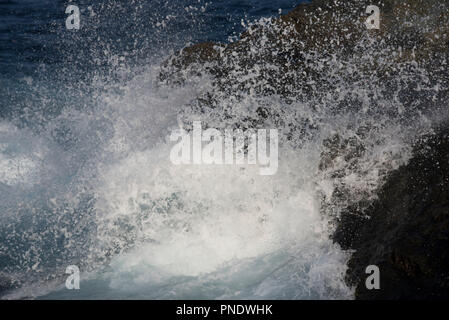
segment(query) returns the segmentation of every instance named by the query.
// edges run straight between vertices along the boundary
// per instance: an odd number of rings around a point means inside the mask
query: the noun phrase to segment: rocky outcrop
[[[266,23],[253,25],[242,35],[240,40],[229,44],[202,43],[183,49],[164,63],[159,77],[162,82],[174,85],[183,84],[205,74],[212,78],[212,88],[206,92],[200,93],[197,99],[191,103],[190,110],[199,114],[210,109],[216,109],[216,122],[231,125],[249,127],[268,122],[281,124],[285,127],[290,126],[292,130],[285,134],[292,136],[295,130],[309,131],[311,125],[303,119],[289,123],[291,115],[284,115],[282,110],[271,110],[267,108],[249,113],[245,118],[245,123],[230,120],[236,117],[232,107],[222,108],[223,98],[233,97],[235,102],[241,101],[246,95],[277,96],[284,100],[287,104],[298,101],[325,106],[327,114],[356,109],[367,102],[373,110],[380,110],[398,117],[398,110],[388,110],[382,99],[398,101],[408,106],[400,111],[400,117],[408,119],[419,111],[442,108],[440,101],[447,99],[447,91],[434,89],[449,87],[449,77],[447,71],[447,63],[449,52],[449,4],[443,1],[425,0],[316,0],[302,4],[287,14]],[[380,30],[367,30],[365,23],[368,16],[365,11],[368,5],[378,5],[381,11]],[[340,92],[345,87],[348,92]]]
[[[378,193],[378,198],[361,214],[351,207],[341,216],[335,239],[345,249],[355,250],[348,264],[347,280],[349,284],[356,286],[356,299],[449,299],[449,128],[438,129],[437,133],[427,136],[416,146],[413,157],[408,163],[392,173],[385,184]],[[365,284],[366,275],[365,270],[368,265],[376,265],[380,268],[381,290],[367,290]]]
[[[262,68],[259,80],[268,79],[272,87],[269,91],[260,87],[260,93],[289,95],[297,93],[295,89],[309,87],[312,79],[323,80],[313,66],[313,58],[334,55],[353,56],[370,55],[369,63],[360,76],[366,76],[374,73],[387,79],[390,72],[394,72],[398,63],[412,61],[423,64],[431,64],[437,56],[447,54],[449,46],[449,5],[443,1],[435,0],[315,0],[310,3],[300,5],[287,14],[275,19],[268,25],[253,25],[241,37],[239,41],[228,44],[201,43],[184,49],[166,62],[161,73],[161,81],[183,81],[193,72],[198,72],[198,65],[215,62],[212,68],[206,70],[222,79],[235,80],[232,76],[233,70],[250,71],[256,66],[277,66],[277,71],[272,68]],[[381,11],[380,30],[367,30],[365,24],[368,15],[364,12],[368,5],[377,5]],[[298,77],[290,71],[301,71]]]

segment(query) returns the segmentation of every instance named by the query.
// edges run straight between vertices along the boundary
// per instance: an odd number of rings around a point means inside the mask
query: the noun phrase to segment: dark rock
[[[449,77],[446,65],[449,58],[449,2],[425,0],[315,0],[310,3],[300,5],[288,13],[266,24],[256,24],[243,33],[239,41],[227,44],[202,43],[186,48],[169,58],[162,66],[159,79],[164,83],[179,85],[206,74],[212,78],[211,87],[207,92],[203,92],[187,107],[186,113],[202,114],[214,108],[214,122],[236,127],[251,127],[268,123],[290,128],[286,135],[290,137],[297,135],[295,129],[305,135],[315,128],[304,119],[283,110],[268,110],[262,113],[253,112],[244,119],[236,119],[232,107],[223,108],[220,104],[225,98],[231,97],[237,102],[248,96],[278,96],[287,104],[300,101],[313,105],[320,105],[326,114],[360,110],[369,99],[370,109],[383,112],[402,119],[410,119],[420,111],[441,109],[441,102],[449,97],[447,90],[434,91],[436,87],[445,88],[449,87]],[[381,30],[366,30],[365,23],[367,16],[365,10],[368,5],[379,5],[381,12]],[[399,116],[396,106],[390,108],[378,102],[384,100],[396,100],[407,106]],[[359,92],[372,91],[372,97],[360,97]],[[340,88],[353,88],[353,92],[340,93]]]
[[[216,49],[220,46],[210,42],[204,42],[206,43],[201,43],[182,49],[178,54],[173,56],[162,65],[162,71],[159,78],[162,81],[166,81],[175,83],[179,84],[183,83],[183,78],[181,74],[183,70],[194,64],[205,64],[203,63],[218,61],[219,53]]]
[[[436,134],[425,137],[416,147],[412,158],[409,163],[391,174],[388,180],[378,193],[378,198],[361,214],[351,207],[341,217],[334,239],[345,249],[355,250],[348,264],[347,280],[349,284],[356,286],[356,299],[449,299],[449,128],[438,129]],[[380,268],[381,290],[367,290],[365,286],[365,270],[368,265],[376,265]]]
[[[181,70],[185,70],[197,63],[217,62],[216,68],[221,70],[220,77],[228,76],[230,70],[237,66],[249,69],[260,63],[273,64],[281,68],[278,72],[262,75],[270,77],[274,84],[282,84],[277,89],[281,93],[287,90],[285,81],[292,80],[285,77],[286,71],[303,71],[310,62],[304,53],[323,53],[328,56],[336,53],[348,55],[364,53],[387,47],[402,50],[400,55],[392,54],[388,56],[389,63],[385,65],[383,60],[384,56],[377,57],[374,51],[372,65],[365,66],[367,72],[392,72],[395,63],[413,60],[422,63],[426,63],[439,54],[447,54],[449,47],[449,4],[443,1],[430,0],[315,0],[310,3],[301,4],[290,12],[273,21],[270,26],[254,26],[242,34],[240,41],[224,45],[207,42],[185,48],[168,60],[164,65],[161,75],[162,80],[173,78]],[[365,8],[369,5],[378,5],[381,11],[381,25],[380,30],[367,31],[364,23],[367,18]],[[379,46],[364,47],[360,42],[368,33]],[[285,82],[276,81],[275,76],[279,78]],[[265,48],[261,48],[262,37]]]

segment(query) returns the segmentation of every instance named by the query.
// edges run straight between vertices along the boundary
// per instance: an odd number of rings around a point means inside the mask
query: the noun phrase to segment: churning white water
[[[185,101],[194,98],[206,83],[201,82],[192,88],[183,88],[166,93],[151,86],[153,79],[147,74],[126,85],[124,95],[107,98],[107,109],[113,121],[115,134],[105,147],[110,153],[110,158],[98,165],[98,179],[95,184],[98,237],[99,244],[125,251],[113,257],[106,271],[101,274],[103,292],[107,297],[152,298],[349,298],[352,291],[343,284],[346,256],[329,239],[328,221],[320,214],[320,204],[317,198],[316,174],[319,161],[319,150],[313,143],[304,147],[301,152],[280,149],[281,164],[275,176],[260,176],[256,166],[244,166],[172,165],[169,156],[173,143],[168,142],[167,128],[176,128],[177,112]],[[84,297],[81,290],[77,296]]]
[[[208,85],[207,78],[194,85],[176,89],[154,87],[157,68],[151,68],[121,86],[118,94],[107,92],[100,96],[101,105],[91,114],[78,114],[74,118],[72,110],[62,116],[73,130],[83,131],[90,124],[107,123],[109,137],[101,137],[100,152],[76,173],[76,185],[82,183],[94,196],[94,218],[80,218],[95,224],[94,233],[81,235],[93,242],[90,253],[85,259],[86,268],[91,262],[95,267],[82,275],[81,290],[73,293],[63,288],[49,294],[48,298],[226,298],[351,298],[351,291],[343,282],[347,256],[329,238],[329,222],[320,212],[317,179],[320,150],[314,141],[299,150],[280,148],[278,174],[271,176],[261,176],[257,167],[248,165],[217,166],[199,165],[173,165],[170,161],[170,150],[173,145],[168,139],[169,131],[176,128],[178,110]],[[45,157],[60,151],[45,141],[38,144],[35,138],[5,123],[2,138],[2,183],[12,188],[20,186],[31,192],[45,178],[55,181],[67,179],[61,172],[49,172]],[[81,195],[73,193],[79,186],[65,193],[60,191],[49,198],[53,213],[60,214],[54,207],[79,205]],[[59,281],[53,281],[51,285],[26,286],[8,295],[10,298],[48,293]],[[10,145],[23,147],[13,156],[6,158]],[[107,263],[96,267],[97,258],[109,252]],[[40,268],[38,260],[30,268]],[[46,250],[37,244],[33,250]],[[43,235],[35,234],[36,243]],[[78,247],[76,243],[71,243],[69,249]],[[64,284],[63,273],[59,283]],[[71,222],[84,224],[83,220]],[[40,196],[31,193],[31,198]]]

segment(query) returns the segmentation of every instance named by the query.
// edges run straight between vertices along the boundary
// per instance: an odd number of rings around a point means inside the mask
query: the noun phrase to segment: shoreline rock
[[[387,181],[378,192],[378,199],[374,201],[360,215],[355,208],[349,208],[340,218],[334,239],[345,250],[355,250],[348,264],[347,283],[356,287],[356,299],[449,299],[449,146],[449,126],[444,126],[418,143],[408,164],[391,173]],[[365,286],[365,268],[369,265],[376,265],[380,268],[381,290],[367,290]]]

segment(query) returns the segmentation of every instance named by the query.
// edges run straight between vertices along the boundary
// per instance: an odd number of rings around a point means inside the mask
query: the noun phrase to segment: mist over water
[[[411,143],[417,134],[427,129],[432,115],[424,115],[419,107],[405,106],[400,98],[402,86],[417,80],[418,68],[407,66],[391,81],[399,86],[391,95],[386,95],[383,87],[366,88],[366,83],[351,82],[334,70],[343,63],[351,74],[363,73],[362,65],[336,59],[318,63],[323,79],[333,76],[333,90],[306,97],[310,92],[298,92],[299,99],[290,102],[276,95],[260,94],[256,67],[253,86],[224,95],[204,66],[180,85],[160,82],[161,64],[176,50],[195,42],[210,40],[222,42],[233,41],[251,22],[268,29],[275,28],[267,17],[275,17],[281,7],[285,11],[296,5],[296,1],[173,1],[108,1],[97,3],[78,1],[85,24],[77,34],[64,29],[64,1],[51,4],[30,1],[28,5],[12,2],[5,7],[12,12],[24,11],[26,16],[44,19],[32,41],[42,43],[19,62],[12,59],[15,48],[2,51],[0,141],[0,272],[1,298],[106,299],[132,298],[145,299],[351,299],[353,293],[343,280],[349,255],[332,242],[333,220],[349,200],[333,201],[332,196],[336,189],[352,191],[353,201],[370,196],[388,172],[407,161]],[[170,161],[170,132],[182,123],[200,120],[213,128],[230,128],[267,106],[281,115],[278,123],[268,119],[258,126],[278,129],[280,134],[279,169],[274,176],[260,176],[257,166],[175,166]],[[347,141],[357,141],[364,149],[356,159],[343,156],[335,158],[333,168],[322,167],[322,154],[328,139],[337,135]],[[65,290],[66,267],[75,264],[81,269],[81,290]],[[196,98],[211,92],[216,102],[211,110],[195,108]],[[237,71],[226,80],[239,84],[241,74]],[[261,53],[266,49],[261,45],[254,49]],[[372,108],[373,101],[382,108]]]

